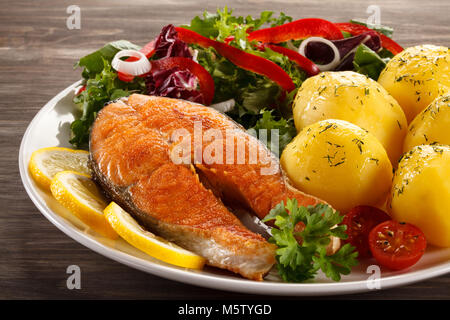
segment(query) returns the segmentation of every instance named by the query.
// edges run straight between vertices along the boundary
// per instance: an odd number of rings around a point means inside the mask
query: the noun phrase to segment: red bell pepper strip
[[[234,40],[235,38],[235,37],[231,35],[227,37],[224,39],[224,41],[227,45],[228,44]]]
[[[155,45],[156,39],[147,44],[142,48],[139,51],[145,55],[148,58],[152,57],[156,50]],[[122,81],[126,82],[130,82],[134,80],[134,76],[126,73],[120,72],[118,72],[118,78]],[[125,60],[126,61],[135,61],[139,59],[135,57],[130,57]]]
[[[142,48],[139,51],[144,54],[147,58],[151,58],[154,54],[156,50],[155,46],[156,40],[156,39],[148,43]]]
[[[276,45],[269,44],[265,44],[264,46],[269,48],[274,51],[286,56],[291,60],[293,61],[309,75],[307,76],[314,76],[320,73],[320,70],[316,64],[296,51],[283,47]]]
[[[203,36],[193,31],[179,27],[174,27],[177,32],[178,38],[185,42],[189,44],[197,44],[205,48],[212,47],[214,47],[216,41]]]
[[[155,60],[151,61],[152,68],[150,72],[162,69],[168,69],[176,67],[180,68],[182,70],[187,70],[197,77],[199,82],[200,90],[203,95],[205,105],[210,105],[214,97],[215,88],[213,79],[209,72],[202,66],[189,58],[181,57],[168,57],[163,59]]]
[[[193,31],[179,27],[176,28],[179,39],[189,44],[196,44],[206,48],[211,47],[215,49],[218,53],[229,60],[234,64],[239,67],[267,77],[278,84],[280,87],[289,92],[295,89],[295,85],[289,75],[279,66],[273,62],[264,58],[248,53],[224,43],[207,38]]]
[[[248,41],[260,41],[264,43],[279,43],[291,40],[298,40],[314,36],[321,37],[331,40],[343,39],[342,33],[333,23],[326,20],[315,18],[308,18],[306,19],[302,19],[278,26],[270,28],[261,29],[251,32],[248,37]]]
[[[119,81],[120,80],[124,82],[132,82],[134,80],[134,76],[127,73],[119,72],[117,72],[118,74]]]
[[[372,29],[370,29],[365,26],[359,24],[349,23],[336,23],[335,25],[342,31],[348,32],[353,36],[355,36],[368,31],[375,31]],[[395,55],[404,50],[400,45],[390,38],[381,33],[377,32],[380,37],[382,46],[393,54]]]

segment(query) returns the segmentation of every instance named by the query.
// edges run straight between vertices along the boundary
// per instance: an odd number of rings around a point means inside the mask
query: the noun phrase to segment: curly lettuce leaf
[[[267,78],[249,71],[243,70],[219,55],[211,48],[205,49],[198,46],[190,46],[198,51],[198,62],[209,71],[214,80],[216,89],[214,103],[232,99],[236,100],[236,107],[228,114],[247,129],[253,127],[261,116],[260,111],[267,108],[283,106],[291,101],[281,102],[280,95],[282,90],[278,85]],[[233,16],[231,11],[226,8],[219,10],[214,14],[205,12],[202,17],[195,17],[186,28],[220,41],[227,41],[231,45],[248,53],[260,56],[277,64],[285,70],[293,80],[295,84],[299,87],[306,78],[306,73],[298,67],[295,63],[285,56],[267,48],[262,51],[255,48],[253,43],[247,40],[248,30],[255,30],[265,25],[273,27],[293,20],[282,12],[276,19],[271,11],[263,11],[258,18]]]
[[[275,115],[276,111],[274,110],[264,110],[259,111],[261,116],[256,122],[256,124],[249,130],[253,129],[258,138],[259,130],[264,129],[269,131],[272,130],[278,130],[279,146],[279,151],[282,152],[289,142],[296,136],[297,132],[292,118],[286,119],[280,116]],[[271,143],[271,136],[269,133],[267,136],[267,146],[270,147]]]
[[[254,115],[258,114],[260,110],[274,104],[281,91],[278,85],[267,78],[252,72],[240,68],[225,58],[221,56],[212,48],[204,48],[197,46],[192,46],[198,53],[197,57],[198,61],[211,75],[215,84],[215,92],[214,103],[234,99],[236,102],[236,106],[229,115],[230,115],[247,128],[252,125],[251,120],[248,124],[244,119],[239,119],[247,114],[249,119]]]
[[[270,25],[272,27],[292,21],[292,17],[285,15],[282,11],[279,16],[280,17],[275,18],[272,11],[263,11],[258,18],[254,18],[250,15],[246,17],[232,15],[233,11],[228,9],[226,6],[223,10],[218,9],[215,13],[210,13],[205,10],[201,18],[199,15],[192,19],[189,25],[183,25],[182,27],[196,32],[206,37],[221,40],[231,35],[234,35],[236,27],[240,27],[241,25],[245,28],[252,28],[252,30],[256,30],[265,25]]]
[[[111,66],[109,61],[101,56],[102,66],[102,70],[93,77],[86,80],[85,83],[86,89],[79,94],[75,96],[73,100],[78,106],[81,111],[81,116],[71,123],[71,138],[70,143],[77,148],[87,148],[89,140],[90,128],[97,114],[107,102],[127,96],[132,92],[144,92],[145,87],[144,80],[138,77],[132,82],[126,83],[119,80],[115,71],[111,70]]]

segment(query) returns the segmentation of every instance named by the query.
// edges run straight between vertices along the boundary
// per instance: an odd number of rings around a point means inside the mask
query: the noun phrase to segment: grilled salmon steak
[[[238,273],[249,279],[261,280],[275,262],[275,246],[267,242],[262,236],[247,229],[226,206],[244,208],[263,218],[279,202],[288,198],[296,198],[300,205],[313,205],[322,201],[292,188],[280,168],[278,160],[258,139],[250,135],[231,119],[211,108],[181,100],[134,94],[124,100],[110,103],[99,112],[91,131],[90,144],[91,164],[96,181],[101,185],[110,198],[125,208],[145,227],[163,237],[206,258],[208,264]]]

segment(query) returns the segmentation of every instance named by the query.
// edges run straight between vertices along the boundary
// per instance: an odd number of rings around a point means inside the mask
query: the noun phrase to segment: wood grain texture
[[[213,10],[226,4],[240,15],[257,14],[263,10],[283,11],[295,18],[306,17],[321,17],[334,21],[347,21],[351,18],[365,18],[367,5],[374,4],[380,5],[382,23],[395,27],[394,38],[405,47],[425,43],[449,46],[450,40],[450,1],[428,0],[339,1],[335,0],[311,1],[288,0],[282,1],[185,1],[181,0],[161,1],[76,1],[81,8],[81,30],[70,30],[66,28],[67,8],[73,1],[3,1],[0,11],[0,209],[0,299],[46,298],[51,299],[68,298],[185,299],[256,298],[262,297],[211,290],[170,281],[129,268],[99,255],[68,238],[41,215],[26,194],[21,183],[17,164],[20,141],[27,126],[39,109],[52,97],[80,77],[80,71],[71,68],[77,59],[109,41],[120,39],[127,39],[138,44],[144,44],[155,36],[163,25],[170,23],[177,24],[185,23],[206,9]],[[450,274],[404,287],[337,298],[372,299],[450,299]],[[67,290],[66,285],[66,267],[72,264],[80,265],[82,272],[82,290]]]

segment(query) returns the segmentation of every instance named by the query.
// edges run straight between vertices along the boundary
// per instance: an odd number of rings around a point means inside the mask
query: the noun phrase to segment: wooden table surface
[[[315,1],[286,0],[282,1],[194,1],[190,0],[148,1],[58,1],[32,1],[2,0],[0,12],[0,226],[0,298],[18,299],[31,298],[128,298],[132,299],[255,298],[259,297],[196,287],[164,279],[132,269],[93,252],[65,235],[50,223],[36,208],[26,194],[20,179],[18,165],[19,145],[26,127],[41,107],[57,93],[80,78],[80,70],[73,70],[72,65],[82,56],[113,40],[126,39],[142,45],[157,35],[161,27],[169,23],[178,24],[185,23],[206,9],[214,10],[226,3],[240,15],[257,14],[263,10],[283,11],[295,18],[306,17],[321,17],[334,21],[347,21],[351,18],[367,18],[367,5],[376,4],[381,7],[381,23],[395,27],[394,38],[405,47],[426,43],[449,46],[450,40],[450,1],[431,0],[335,1],[331,0]],[[443,276],[404,287],[340,297],[359,299],[408,299],[422,298],[429,299],[450,298],[450,273]],[[74,264],[80,266],[82,277],[82,289],[69,291],[66,286],[66,267]],[[66,7],[75,3],[81,7],[81,30],[69,30],[66,26]]]

